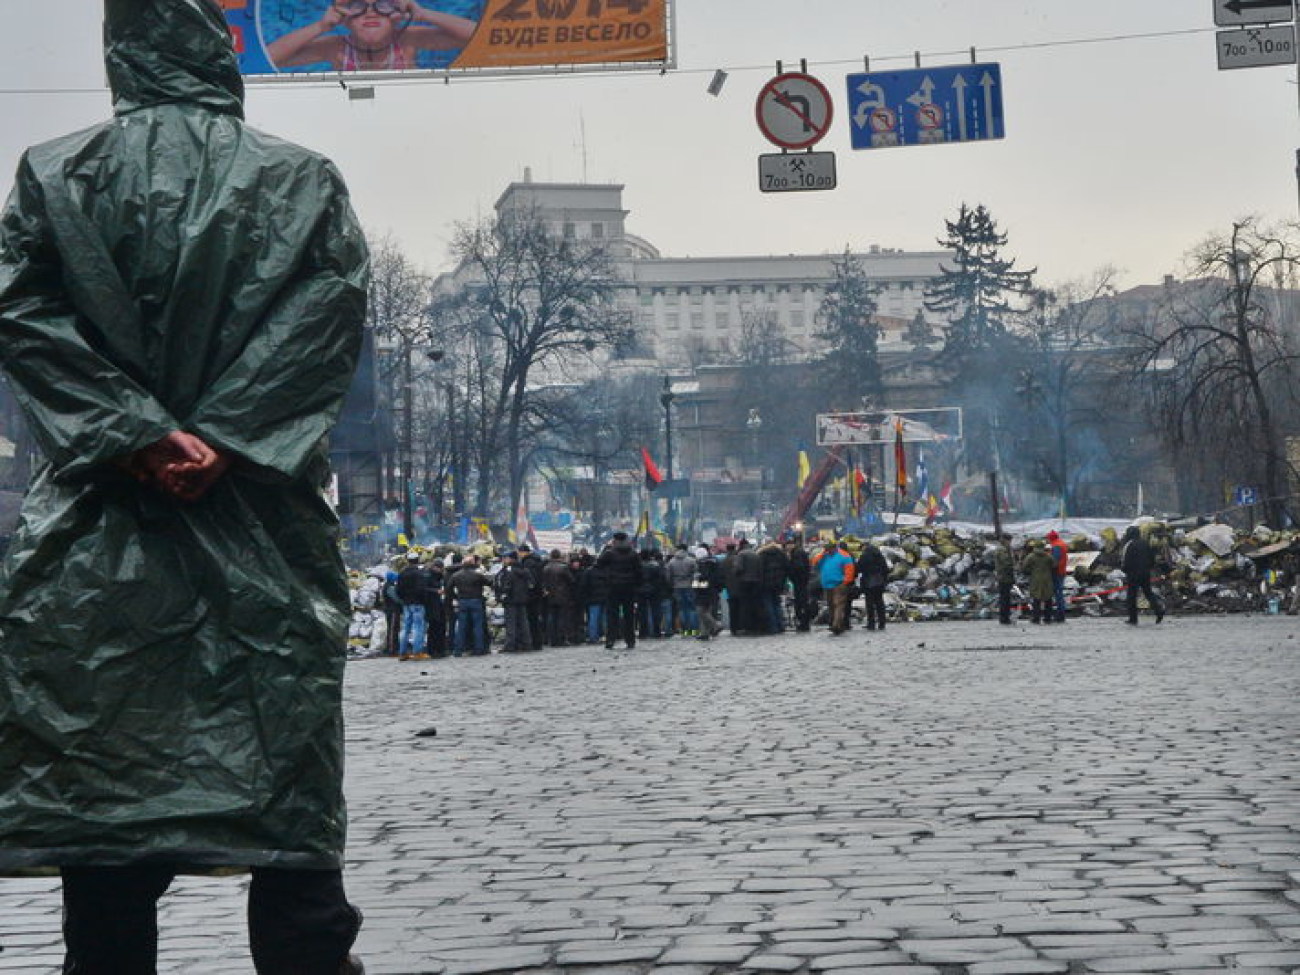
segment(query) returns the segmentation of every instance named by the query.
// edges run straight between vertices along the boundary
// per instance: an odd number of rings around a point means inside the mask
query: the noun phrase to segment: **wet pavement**
[[[526,655],[421,662],[357,661],[349,667],[349,892],[368,918],[357,948],[372,975],[542,973],[705,975],[740,972],[984,975],[1169,972],[1288,973],[1300,968],[1300,625],[1286,616],[1174,618],[1133,628],[1116,619],[1086,619],[1049,627],[982,622],[900,624],[885,631],[643,642],[632,652],[585,645]],[[241,881],[186,878],[163,901],[162,973],[249,973]],[[0,880],[0,973],[56,973],[60,957],[56,885],[49,881]]]

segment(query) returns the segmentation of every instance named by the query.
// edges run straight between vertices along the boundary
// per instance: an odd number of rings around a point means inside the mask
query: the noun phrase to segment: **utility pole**
[[[401,452],[401,477],[403,530],[409,543],[414,545],[414,531],[412,493],[414,484],[413,457],[413,380],[412,347],[410,340],[403,335],[402,343],[403,357],[403,422]]]
[[[666,519],[669,536],[676,542],[676,513],[673,456],[672,415],[672,406],[675,396],[671,388],[671,379],[666,375],[663,380],[663,390],[659,398],[665,413],[666,451],[666,473],[668,488]]]

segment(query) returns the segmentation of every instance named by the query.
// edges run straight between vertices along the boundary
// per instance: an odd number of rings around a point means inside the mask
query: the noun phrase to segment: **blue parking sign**
[[[1257,505],[1260,501],[1260,493],[1258,487],[1247,485],[1237,485],[1234,492],[1236,505],[1241,506]]]
[[[847,77],[851,143],[854,150],[1000,139],[1005,136],[999,63],[990,63],[900,71],[856,74]]]

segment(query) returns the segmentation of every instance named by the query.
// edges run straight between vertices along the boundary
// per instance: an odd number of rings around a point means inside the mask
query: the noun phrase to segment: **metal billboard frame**
[[[895,443],[897,433],[897,423],[902,422],[903,439],[905,443],[942,443],[962,440],[963,436],[963,412],[961,407],[939,407],[933,408],[818,414],[816,418],[817,446],[839,446]]]

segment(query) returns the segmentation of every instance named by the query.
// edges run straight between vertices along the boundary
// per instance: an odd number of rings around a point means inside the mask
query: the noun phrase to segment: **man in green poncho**
[[[65,973],[131,975],[156,971],[157,901],[177,873],[250,870],[249,935],[257,971],[266,975],[330,975],[361,971],[349,954],[360,915],[344,898],[341,694],[349,594],[336,544],[336,519],[320,493],[328,473],[324,441],[339,412],[358,356],[365,309],[367,252],[340,177],[326,159],[243,126],[242,87],[225,22],[214,0],[106,0],[106,58],[116,114],[111,122],[28,150],[0,225],[0,357],[44,455],[0,573],[0,874],[63,873]]]

